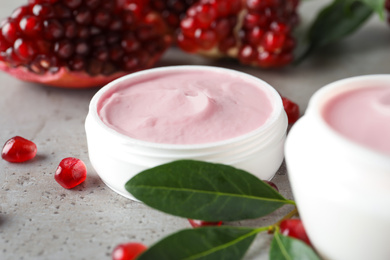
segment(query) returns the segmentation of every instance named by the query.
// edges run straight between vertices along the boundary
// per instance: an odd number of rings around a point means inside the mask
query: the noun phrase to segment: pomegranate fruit
[[[70,189],[75,187],[85,181],[87,174],[87,170],[85,165],[84,162],[79,159],[71,157],[70,157],[63,159],[58,166],[54,176],[56,181],[63,187],[67,189]]]
[[[299,118],[300,114],[299,107],[297,104],[285,97],[282,97],[283,106],[288,118],[288,123],[290,124],[294,124]]]
[[[222,221],[214,222],[205,221],[201,220],[188,219],[189,222],[193,228],[208,226],[220,226],[224,223]]]
[[[100,86],[125,74],[152,67],[170,45],[172,39],[161,15],[150,8],[149,1],[133,0],[116,0],[112,1],[94,0],[29,0],[27,4],[18,8],[0,24],[0,69],[22,80],[37,82],[54,86],[67,87],[85,87]]]
[[[27,161],[32,159],[36,156],[37,152],[37,147],[35,143],[31,141],[19,136],[15,136],[8,140],[4,145],[2,151],[2,158],[7,161],[10,162],[15,163],[19,163]]]
[[[200,53],[213,56],[228,56],[236,58],[242,63],[259,66],[264,68],[273,67],[280,67],[289,64],[293,59],[293,51],[296,44],[291,32],[298,22],[298,16],[296,10],[300,0],[201,0],[189,8],[186,13],[186,17],[181,20],[180,27],[180,31],[177,37],[178,45],[185,51],[192,53]]]
[[[140,243],[134,243],[136,242],[132,243],[121,244],[114,248],[114,249],[112,253],[112,260],[133,260],[137,258],[140,254],[146,250],[147,250],[147,247]]]
[[[304,242],[311,247],[311,243],[304,228],[302,221],[299,219],[285,219],[287,220],[283,220],[280,224],[280,233],[286,236],[289,236],[300,240]]]

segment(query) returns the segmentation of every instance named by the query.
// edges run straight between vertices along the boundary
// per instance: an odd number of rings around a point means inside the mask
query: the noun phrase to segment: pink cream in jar
[[[150,76],[141,77],[128,84],[120,84],[103,95],[98,104],[98,113],[101,119],[106,125],[120,133],[136,139],[149,142],[171,144],[200,144],[220,141],[236,137],[252,131],[264,124],[270,118],[273,108],[268,95],[252,81],[238,75],[205,70],[188,71],[171,71]]]
[[[172,66],[147,70],[131,74],[113,81],[98,91],[91,101],[85,124],[89,156],[92,165],[103,181],[116,192],[129,198],[134,199],[124,188],[125,183],[135,175],[143,170],[176,160],[189,159],[226,164],[247,171],[264,180],[270,180],[282,164],[284,156],[283,151],[288,123],[280,95],[273,87],[260,79],[245,73],[233,70],[208,66]]]
[[[360,88],[347,91],[338,95],[327,101],[322,111],[325,121],[335,130],[351,140],[378,151],[390,154],[390,87],[377,87],[373,86],[368,88]]]

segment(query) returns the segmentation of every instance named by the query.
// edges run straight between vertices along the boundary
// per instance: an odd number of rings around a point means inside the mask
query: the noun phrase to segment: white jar
[[[306,113],[292,128],[287,138],[285,152],[288,174],[301,218],[312,243],[323,259],[342,260],[390,260],[389,236],[390,232],[390,156],[351,141],[331,128],[325,121],[321,112],[325,104],[333,97],[353,89],[386,86],[390,88],[390,75],[368,75],[341,80],[328,85],[316,92],[310,101]]]
[[[268,180],[272,178],[282,163],[284,156],[284,144],[287,126],[287,119],[280,96],[277,91],[265,82],[255,77],[237,71],[215,67],[201,66],[171,66],[146,70],[123,77],[110,83],[97,92],[91,101],[85,124],[90,162],[105,184],[116,192],[128,198],[135,199],[124,188],[126,182],[138,173],[146,169],[176,160],[183,159],[191,159],[228,164],[247,171],[262,179]],[[104,93],[118,84],[125,82],[129,84],[141,77],[171,71],[178,72],[187,70],[206,70],[227,73],[245,78],[252,81],[267,94],[273,108],[271,115],[267,121],[260,127],[246,134],[230,139],[217,142],[191,145],[169,144],[156,143],[138,140],[122,134],[107,126],[98,115],[97,104]]]

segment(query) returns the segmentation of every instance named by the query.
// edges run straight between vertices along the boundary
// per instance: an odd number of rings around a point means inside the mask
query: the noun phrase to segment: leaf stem
[[[298,212],[297,207],[293,207],[295,208],[292,210],[283,217],[273,224],[269,226],[268,227],[268,232],[270,233],[274,233],[278,228],[281,222],[287,219],[289,219],[296,215],[298,215]]]

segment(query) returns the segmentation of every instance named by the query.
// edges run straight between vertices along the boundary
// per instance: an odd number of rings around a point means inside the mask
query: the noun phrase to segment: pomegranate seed
[[[67,189],[71,189],[85,181],[87,174],[87,170],[85,164],[79,159],[71,157],[70,157],[63,159],[60,163],[55,173],[55,180],[63,187]]]
[[[20,28],[23,33],[31,37],[33,37],[41,34],[42,32],[42,25],[37,17],[33,16],[27,15],[20,20],[19,25]]]
[[[23,60],[28,60],[35,56],[36,54],[36,49],[32,42],[28,42],[22,39],[17,39],[14,44],[14,50],[17,55]]]
[[[70,69],[76,71],[80,71],[84,69],[85,67],[85,61],[82,57],[78,56],[74,56],[69,62]]]
[[[262,181],[266,183],[277,191],[279,192],[279,190],[275,183],[274,183],[270,181],[264,180]]]
[[[83,25],[87,25],[91,23],[92,19],[92,15],[90,11],[86,8],[80,8],[82,9],[78,9],[75,15],[75,19],[77,23]]]
[[[76,37],[77,33],[77,26],[75,22],[70,20],[69,20],[65,22],[63,26],[64,26],[64,31],[65,37],[71,39],[75,37]]]
[[[283,105],[287,115],[288,119],[288,123],[291,124],[295,123],[299,118],[300,114],[298,105],[287,98],[286,97],[282,97]]]
[[[285,34],[281,34],[272,32],[267,32],[264,36],[263,41],[264,39],[263,45],[264,49],[269,52],[276,53],[280,53],[284,45],[286,38]]]
[[[19,163],[27,161],[32,159],[36,156],[37,150],[35,143],[24,138],[19,136],[15,136],[7,141],[3,147],[2,152],[2,158],[7,161],[10,162],[15,163]]]
[[[311,247],[311,243],[309,237],[308,237],[302,222],[300,219],[285,219],[287,220],[283,220],[280,224],[280,233],[286,236],[292,237],[300,240],[304,242]]]
[[[31,9],[30,6],[26,5],[24,6],[22,6],[14,10],[10,17],[11,18],[14,20],[19,21],[21,20],[21,18],[29,14]]]
[[[256,57],[257,55],[257,51],[253,49],[253,47],[249,45],[245,45],[240,49],[238,59],[244,64],[251,64]]]
[[[204,30],[198,29],[195,34],[196,41],[200,47],[206,50],[208,50],[214,47],[218,40],[215,31],[209,30]]]
[[[196,12],[196,14],[194,14],[196,24],[201,28],[204,29],[204,28],[208,28],[212,22],[216,19],[217,15],[215,8],[210,4],[200,4],[190,8],[195,8],[195,10],[189,10],[189,12]]]
[[[127,34],[127,36],[126,36],[122,39],[121,44],[122,47],[125,52],[129,53],[134,51],[140,48],[140,44],[136,39],[133,34]]]
[[[134,260],[142,253],[146,250],[147,250],[147,247],[142,244],[138,243],[128,243],[124,244],[121,244],[115,247],[112,253],[112,260]]]
[[[108,26],[111,21],[111,17],[109,13],[107,11],[103,10],[98,10],[95,14],[93,20],[93,24],[99,27],[103,27],[104,28]]]
[[[18,27],[16,23],[12,21],[7,21],[2,27],[2,34],[5,39],[9,42],[13,42],[18,38],[18,34],[17,27]]]
[[[204,221],[200,220],[188,219],[189,222],[193,228],[208,226],[220,226],[224,223],[222,221],[214,222]]]
[[[67,6],[72,9],[74,9],[80,6],[82,2],[82,0],[63,0],[63,3]]]
[[[63,59],[67,59],[73,55],[74,51],[74,47],[70,40],[63,40],[61,41],[56,43],[54,47],[54,51],[57,53],[58,57],[62,58]]]
[[[42,3],[44,4],[37,4],[33,6],[32,11],[33,14],[38,17],[38,16],[46,19],[48,18],[52,18],[56,15],[55,14],[53,7],[49,4]]]
[[[5,51],[6,50],[10,47],[10,43],[9,45],[8,40],[7,42],[2,34],[0,34],[0,53]]]
[[[44,26],[44,35],[46,39],[51,40],[58,39],[62,37],[64,35],[65,31],[63,25],[57,20],[45,20],[43,24]]]
[[[72,16],[72,11],[68,8],[62,4],[61,3],[57,3],[53,6],[55,15],[58,18],[71,18]]]

